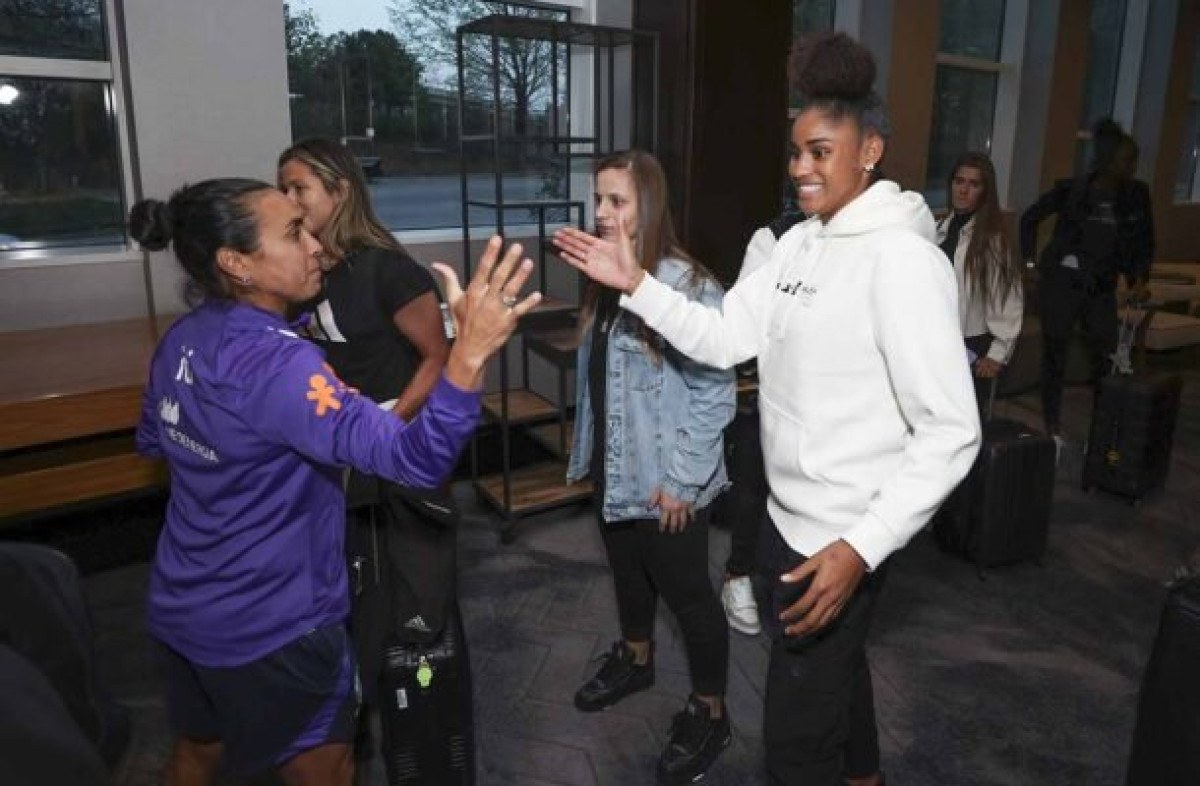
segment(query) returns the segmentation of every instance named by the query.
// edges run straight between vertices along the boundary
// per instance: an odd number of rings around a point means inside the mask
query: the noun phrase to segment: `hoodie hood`
[[[889,228],[911,230],[927,241],[934,242],[936,233],[936,223],[922,195],[911,191],[902,191],[895,182],[881,179],[840,210],[820,231],[825,237],[846,237]]]

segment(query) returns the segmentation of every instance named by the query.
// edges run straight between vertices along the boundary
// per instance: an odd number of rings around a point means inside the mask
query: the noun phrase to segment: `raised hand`
[[[488,242],[470,282],[464,291],[454,270],[444,263],[436,262],[430,266],[441,276],[443,288],[456,327],[456,340],[446,364],[446,376],[455,385],[468,389],[478,388],[482,381],[482,372],[487,359],[502,347],[513,333],[520,319],[541,301],[541,292],[534,292],[520,299],[521,289],[532,273],[533,263],[520,257],[524,249],[518,244],[511,245],[501,260],[502,238],[494,235]]]
[[[644,272],[637,259],[632,240],[623,228],[618,228],[615,240],[600,238],[572,227],[567,227],[556,231],[553,240],[563,260],[570,264],[598,283],[629,293],[633,292],[641,281]]]

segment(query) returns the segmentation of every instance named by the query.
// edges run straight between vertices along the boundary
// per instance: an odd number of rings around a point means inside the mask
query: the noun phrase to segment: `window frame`
[[[1019,119],[1020,88],[1030,0],[1006,0],[1001,21],[1001,33],[999,59],[995,60],[938,51],[935,56],[935,74],[937,68],[943,66],[996,76],[995,102],[992,115],[992,126],[987,153],[992,160],[996,171],[998,192],[1002,208],[1008,209],[1010,202],[1011,177]],[[932,133],[926,153],[926,171],[932,152]],[[935,94],[931,109],[931,124],[937,110]],[[930,183],[922,183],[922,193],[928,193]],[[929,205],[936,210],[944,209],[946,205]]]
[[[1191,146],[1190,186],[1187,193],[1180,196],[1175,196],[1175,184],[1172,184],[1172,202],[1177,205],[1191,205],[1200,203],[1200,130],[1194,139],[1184,139],[1182,144]],[[1185,116],[1189,118],[1195,113],[1200,116],[1200,87],[1193,87],[1188,96],[1184,111]],[[1182,173],[1176,170],[1176,182]],[[1181,159],[1186,150],[1186,146],[1180,153]]]
[[[102,0],[102,8],[107,60],[82,60],[6,55],[0,55],[0,77],[55,79],[100,82],[106,86],[109,113],[114,122],[117,164],[123,211],[127,210],[136,198],[137,193],[131,156],[131,139],[130,120],[127,109],[127,83],[115,0]],[[56,246],[0,251],[0,270],[84,264],[143,261],[144,253],[128,236],[123,244],[91,246]]]

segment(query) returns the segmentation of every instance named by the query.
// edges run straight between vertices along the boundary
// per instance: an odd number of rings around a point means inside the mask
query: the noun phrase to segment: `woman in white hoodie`
[[[843,34],[825,34],[803,41],[790,57],[793,83],[806,102],[792,128],[789,173],[797,185],[801,210],[812,217],[782,237],[767,264],[728,291],[721,311],[694,303],[641,272],[628,238],[600,239],[567,229],[555,234],[563,258],[593,279],[626,292],[620,302],[686,355],[721,368],[758,357],[763,448],[770,491],[764,553],[776,570],[765,595],[765,620],[775,623],[764,719],[767,768],[774,783],[881,785],[871,683],[864,645],[886,558],[917,533],[968,470],[979,448],[979,421],[960,331],[955,276],[933,241],[935,222],[923,199],[876,175],[889,130],[881,102],[872,89],[876,69],[869,51]]]
[[[966,344],[976,358],[972,369],[978,379],[994,379],[1010,359],[1022,326],[1023,310],[1022,269],[1000,209],[994,166],[984,153],[968,152],[960,156],[950,173],[949,190],[952,211],[938,224],[937,243],[952,262],[959,286],[959,313]]]

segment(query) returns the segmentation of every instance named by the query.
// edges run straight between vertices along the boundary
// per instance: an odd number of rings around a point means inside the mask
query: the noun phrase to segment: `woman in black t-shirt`
[[[413,260],[374,215],[361,169],[350,152],[335,141],[317,138],[297,142],[279,157],[278,174],[279,188],[305,211],[305,228],[321,242],[327,259],[324,287],[312,310],[309,332],[314,341],[324,349],[330,364],[345,382],[409,420],[418,412],[439,376],[449,350],[434,281],[429,271]]]
[[[322,292],[305,310],[310,312],[307,335],[324,350],[328,362],[343,381],[407,421],[418,413],[441,375],[449,350],[435,282],[429,271],[411,258],[374,215],[362,171],[351,152],[333,140],[315,138],[298,142],[281,154],[278,164],[279,189],[304,210],[305,228],[321,242],[326,259]],[[383,649],[393,642],[423,646],[434,640],[450,618],[455,584],[455,528],[431,525],[410,508],[408,493],[397,485],[355,473],[348,475],[346,549],[352,593],[351,625],[366,705],[375,707]],[[448,500],[442,500],[441,509],[453,509]]]

